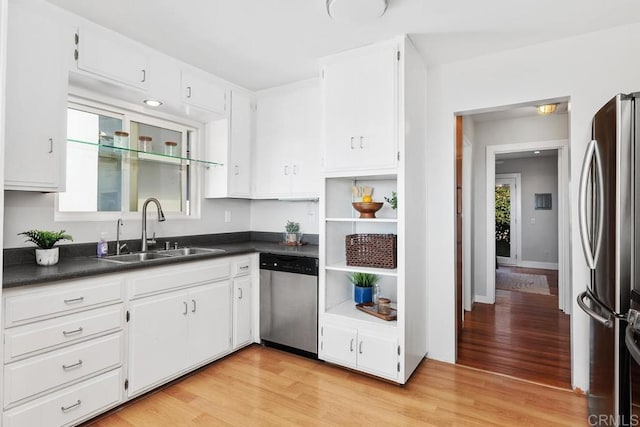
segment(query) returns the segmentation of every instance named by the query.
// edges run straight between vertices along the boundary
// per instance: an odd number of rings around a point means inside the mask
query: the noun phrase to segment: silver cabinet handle
[[[239,166],[237,165],[235,165],[235,175],[239,175]]]
[[[583,311],[592,318],[603,325],[608,328],[612,328],[613,324],[612,314],[593,297],[592,292],[588,290],[583,292],[578,296],[577,301],[578,304]],[[586,304],[584,300],[586,298],[588,299],[600,307],[601,311],[607,313],[606,317],[598,313],[593,310]]]
[[[284,168],[284,175],[289,175],[289,171],[288,170],[289,166],[287,165],[285,165]]]
[[[74,330],[68,331],[64,331],[62,332],[65,337],[76,334],[84,332],[82,327],[80,327]]]
[[[297,165],[294,164],[293,167],[293,175],[297,175]]]
[[[70,365],[62,365],[62,369],[66,371],[81,367],[83,363],[83,361],[81,360],[77,360],[79,361],[75,363]]]
[[[600,154],[596,140],[592,140],[588,145],[583,162],[580,179],[579,192],[579,226],[582,244],[587,264],[590,269],[595,269],[596,264],[598,259],[602,241],[602,236],[604,225],[604,204],[602,200],[598,200],[598,226],[595,238],[596,245],[593,249],[589,237],[589,233],[587,221],[587,192],[592,160],[595,158],[598,197],[602,198],[604,194],[604,188],[602,166]]]
[[[360,149],[363,149],[364,147],[363,140],[363,136],[361,136],[360,135],[359,140]]]
[[[187,89],[187,98],[191,98],[192,94],[192,91],[191,86],[188,86]]]
[[[350,139],[350,145],[351,149],[354,149],[354,139],[353,135]]]
[[[359,347],[358,351],[360,355],[361,354],[363,353],[362,350],[362,343],[364,342],[360,341],[359,343]]]
[[[245,266],[242,266],[238,269],[243,270],[248,270],[249,268],[249,266],[247,265],[243,265]]]
[[[66,299],[64,300],[65,304],[69,304],[67,305],[73,304],[80,303],[84,301],[84,297],[77,297],[79,298],[70,299]]]
[[[354,339],[351,339],[350,344],[350,352],[353,352],[354,350]]]
[[[243,289],[241,288],[237,289],[239,290],[239,295],[238,299],[242,299],[243,297]]]
[[[188,306],[187,302],[183,302],[184,306],[184,310],[183,315],[187,315],[188,313]]]
[[[146,70],[142,69],[141,72],[142,70],[142,78],[141,82],[145,82],[146,80]]]
[[[192,301],[193,307],[191,312],[194,313],[195,313],[197,308],[196,303],[197,302],[193,299],[190,301]]]
[[[48,138],[49,142],[49,149],[48,153],[50,154],[53,153],[53,138]]]
[[[61,409],[62,412],[67,412],[76,408],[80,406],[81,405],[81,401],[79,398],[76,403],[66,407],[62,406]]]

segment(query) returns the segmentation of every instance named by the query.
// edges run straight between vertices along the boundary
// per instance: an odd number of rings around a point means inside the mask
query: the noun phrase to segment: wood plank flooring
[[[572,392],[537,385],[456,365],[427,360],[422,362],[406,386],[399,386],[325,363],[304,358],[269,348],[253,345],[215,363],[191,376],[136,401],[132,404],[91,423],[93,427],[202,426],[263,426],[364,425],[388,426],[404,425],[439,426],[564,426],[587,425],[586,398]]]
[[[458,342],[458,358],[457,363],[463,365],[563,388],[571,388],[570,317],[558,309],[558,292],[557,271],[519,268],[510,268],[513,272],[546,275],[552,295],[537,295],[514,291],[496,290],[496,304],[474,304],[473,311],[465,313],[464,327]],[[501,265],[501,269],[509,268]]]

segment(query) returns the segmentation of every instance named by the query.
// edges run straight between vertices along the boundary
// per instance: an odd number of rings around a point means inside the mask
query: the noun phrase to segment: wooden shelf
[[[374,223],[396,223],[398,222],[397,218],[374,218],[370,219],[366,218],[326,218],[325,221],[328,222],[351,222]]]
[[[388,269],[367,267],[351,266],[347,266],[345,260],[340,262],[326,265],[326,270],[340,271],[349,272],[360,272],[376,274],[382,276],[397,277],[398,273],[397,269]]]
[[[387,321],[368,314],[356,308],[356,303],[352,300],[347,300],[325,311],[325,314],[349,318],[350,319],[366,322],[378,325],[383,325],[389,327],[397,327],[397,320]],[[396,304],[391,304],[394,309]]]

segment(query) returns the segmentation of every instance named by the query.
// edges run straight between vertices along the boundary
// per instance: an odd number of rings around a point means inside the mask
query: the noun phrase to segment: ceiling
[[[444,63],[640,21],[640,2],[636,0],[539,0],[526,2],[509,0],[438,0],[390,0],[385,15],[369,23],[349,24],[336,22],[327,16],[325,0],[123,0],[98,1],[76,0],[47,0],[156,49],[249,89],[257,90],[318,76],[317,58],[382,40],[404,33],[409,34],[428,64]]]

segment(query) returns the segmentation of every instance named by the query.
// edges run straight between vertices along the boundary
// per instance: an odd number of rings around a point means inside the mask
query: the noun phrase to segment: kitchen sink
[[[157,259],[161,259],[170,258],[170,255],[166,254],[162,254],[153,252],[143,252],[139,253],[133,253],[129,254],[113,255],[100,258],[98,259],[119,263],[130,263],[139,262]]]
[[[204,254],[213,253],[218,253],[225,252],[225,250],[221,249],[206,248],[188,247],[183,247],[185,248],[171,249],[158,251],[157,253],[172,256],[184,256]]]

